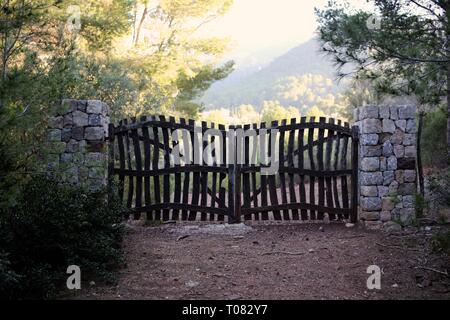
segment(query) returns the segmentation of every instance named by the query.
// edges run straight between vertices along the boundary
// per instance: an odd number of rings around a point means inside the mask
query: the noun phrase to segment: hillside
[[[278,100],[283,105],[289,105],[310,107],[307,100],[311,100],[312,96],[324,98],[330,95],[334,95],[342,89],[335,81],[335,70],[331,62],[319,49],[320,45],[317,40],[313,39],[292,49],[278,57],[268,64],[259,68],[251,67],[254,71],[243,76],[243,72],[239,69],[234,72],[242,76],[232,74],[225,80],[215,83],[204,95],[201,99],[207,109],[236,107],[242,104],[250,104],[259,109],[264,100]]]

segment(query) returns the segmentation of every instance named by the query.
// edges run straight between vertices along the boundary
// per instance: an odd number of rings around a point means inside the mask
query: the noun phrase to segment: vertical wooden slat
[[[162,136],[163,134],[164,156],[164,168],[170,168],[170,150],[169,133],[169,129],[161,125]],[[170,175],[166,173],[163,177],[163,203],[170,203]],[[170,219],[170,209],[163,209],[163,220],[166,221]],[[161,115],[160,114],[159,118],[161,122],[166,122],[165,116]]]
[[[268,204],[267,197],[267,176],[263,174],[262,173],[260,178],[261,198],[261,206],[265,208]],[[262,220],[268,220],[268,212],[262,212],[261,217]],[[266,128],[266,124],[264,122],[260,124],[260,128],[262,129]],[[261,144],[260,147],[267,151]],[[265,140],[266,139],[262,140],[265,141]],[[261,136],[261,131],[260,134]],[[270,140],[269,143],[270,145]]]
[[[324,147],[324,133],[325,129],[319,128],[318,141],[318,151],[317,155],[318,159],[318,170],[323,172],[324,168],[324,155],[323,151]],[[318,203],[320,206],[324,206],[325,202],[325,181],[323,176],[318,177],[318,197],[319,195]],[[318,217],[316,217],[320,220],[323,220],[324,214],[323,210],[318,212]],[[325,124],[326,120],[323,116],[319,118],[319,123],[324,124]]]
[[[285,167],[285,130],[281,130],[280,132],[279,149],[279,167],[281,168]],[[280,181],[281,193],[282,203],[284,204],[288,203],[287,199],[286,182],[286,176],[284,172],[280,171]],[[289,214],[289,210],[285,209],[283,209],[283,219],[286,220],[290,220]],[[284,119],[281,122],[281,126],[286,126],[288,120]]]
[[[124,201],[125,180],[124,169],[125,171],[125,158],[124,137],[124,133],[122,132],[117,135],[118,140],[119,158],[119,165],[121,173],[120,172],[119,179],[119,195],[121,200]],[[119,125],[120,128],[123,124],[123,120],[120,120]]]
[[[274,173],[273,175],[269,175],[268,179],[269,185],[269,192],[271,204],[272,206],[276,206],[278,205],[278,201],[276,183],[276,176]],[[269,144],[268,151],[269,155],[272,155],[272,148],[271,144],[272,137],[275,133],[271,129],[269,132]],[[273,210],[273,215],[275,220],[281,220],[281,215],[279,210]],[[278,126],[278,121],[272,121],[271,126],[273,128],[277,128]],[[272,163],[276,159],[271,159]]]
[[[151,157],[150,153],[151,145],[149,131],[148,126],[143,125],[142,130],[144,150],[144,171],[150,171]],[[150,176],[146,175],[144,178],[144,201],[146,206],[152,205],[151,204],[150,179]],[[152,212],[147,212],[147,219],[152,221]],[[141,117],[141,122],[147,122],[147,116]]]
[[[211,207],[215,209],[216,205],[215,197],[217,197],[217,173],[212,173],[211,192]],[[217,154],[215,149],[216,147],[215,137],[214,134],[211,138],[211,143],[214,148],[212,152],[212,156],[214,160],[213,165],[213,166],[217,166],[218,160],[217,162],[216,156]],[[215,215],[211,213],[210,212],[209,219],[210,221],[214,221]],[[211,122],[211,128],[213,129],[215,128],[215,124]]]
[[[234,160],[232,159],[229,160],[228,169],[228,215],[229,223],[237,222],[236,213],[235,195],[236,195],[235,167],[236,153],[234,153]],[[235,150],[236,142],[235,135],[231,133],[230,137],[231,141],[229,141],[230,153],[233,147]],[[235,127],[234,125],[230,125],[228,130],[234,132]]]
[[[251,197],[250,196],[251,191],[250,184],[250,173],[245,171],[242,175],[243,189],[243,200],[244,198],[243,208],[250,208]],[[244,140],[244,165],[249,166],[250,164],[250,140],[248,136],[246,136]],[[244,132],[250,129],[250,126],[251,125],[247,124],[243,126]],[[246,220],[251,220],[251,215],[245,215],[244,218]]]
[[[289,134],[288,143],[287,157],[288,165],[290,168],[294,167],[294,146],[295,134],[295,130],[290,130]],[[290,194],[289,201],[291,203],[296,203],[295,184],[294,178],[295,178],[293,173],[289,173],[288,178],[289,176],[289,196]],[[299,220],[299,214],[297,209],[293,209],[292,212],[292,219],[295,220]],[[290,123],[293,125],[297,124],[296,123],[296,118],[292,118]]]
[[[137,129],[132,129],[131,134],[133,143],[136,171],[136,192],[135,205],[135,209],[139,210],[142,206],[142,158],[140,145],[139,134]],[[139,219],[141,215],[140,211],[136,211],[134,215],[134,219]],[[132,123],[136,125],[136,118],[132,118]]]
[[[351,162],[352,168],[352,181],[351,179],[352,187],[351,215],[350,219],[352,223],[357,223],[357,216],[358,194],[358,160],[359,154],[358,156],[359,138],[359,129],[357,126],[353,126],[352,129],[352,164]]]
[[[124,135],[125,141],[125,150],[127,158],[127,168],[128,170],[132,170],[132,161],[130,143],[129,130],[127,130]],[[127,206],[128,208],[132,208],[132,204],[134,192],[134,180],[132,175],[128,175],[128,187]],[[128,121],[126,118],[124,121],[124,125],[128,125]]]
[[[184,174],[183,184],[183,188],[182,203],[184,204],[188,204],[189,200],[189,192],[190,178],[190,174],[187,170]],[[189,137],[182,137],[183,139],[184,154],[184,158],[189,161],[188,163],[184,163],[184,166],[191,166],[192,159],[190,146],[187,140],[188,139],[192,141]],[[181,219],[183,220],[187,220],[188,216],[188,211],[184,209],[182,211],[182,215]],[[180,118],[180,124],[184,125],[186,124],[186,120],[184,118]],[[193,134],[193,132],[190,132],[191,137]],[[183,133],[186,134],[185,130]]]
[[[157,170],[158,168],[159,156],[159,138],[158,127],[155,125],[152,126],[153,135],[153,139],[152,170]],[[156,204],[161,203],[160,188],[160,179],[159,175],[155,175],[153,179],[154,179],[153,183],[154,189],[154,196],[155,202]],[[161,218],[161,211],[159,210],[155,210],[155,220],[160,220]],[[152,116],[152,120],[157,120],[157,116]]]
[[[334,170],[338,170],[339,168],[339,161],[340,147],[340,143],[342,136],[340,132],[336,132],[336,142],[334,156]],[[335,176],[333,178],[333,188],[334,202],[334,206],[337,208],[341,208],[339,199],[339,195],[337,182],[338,178],[339,177]],[[338,219],[342,219],[342,214],[338,214]],[[338,125],[341,126],[341,120],[338,120]]]
[[[304,129],[300,127],[298,134],[298,166],[299,170],[303,170],[304,168]],[[303,174],[300,174],[299,191],[299,195],[300,203],[306,203],[305,177]],[[302,209],[301,212],[301,219],[303,220],[307,220],[308,218],[308,213],[306,209]],[[306,117],[301,117],[300,121],[301,125],[306,123]]]
[[[314,155],[313,151],[314,133],[314,128],[309,128],[308,131],[308,154],[310,162],[310,166],[311,170],[315,170]],[[310,204],[316,204],[315,197],[315,179],[314,175],[309,177],[310,181],[309,183],[310,195]],[[310,210],[310,217],[311,221],[316,219],[316,214],[315,210]],[[310,117],[310,123],[315,123],[315,117]]]
[[[258,197],[257,184],[256,173],[254,170],[251,174],[251,178],[253,199],[253,207],[258,207]],[[258,136],[256,136],[258,135],[254,136],[252,152],[253,152],[251,159],[252,163],[252,166],[254,166],[256,162],[257,158],[257,148],[256,148],[258,141],[257,142]],[[254,216],[255,220],[259,220],[260,216],[260,212],[258,212],[254,214]],[[252,125],[252,128],[256,131],[257,131],[257,127],[258,125],[256,123]]]
[[[176,174],[175,172],[174,183],[174,203],[181,203],[181,173],[177,172]],[[171,127],[171,134],[176,130],[175,127],[175,118],[170,116],[169,120]],[[173,209],[172,212],[172,219],[174,220],[178,220],[179,218],[179,209]],[[177,144],[173,139],[172,142],[172,148],[175,148],[178,143],[178,146],[179,147],[181,145],[180,140],[182,141],[183,137],[178,137],[178,142]],[[180,167],[180,164],[175,164],[174,166],[178,168]]]
[[[241,220],[242,197],[242,182],[241,165],[240,161],[236,161],[234,169],[235,169],[234,177],[235,199],[235,208],[234,212],[235,222],[240,222]],[[236,141],[236,160],[239,153],[240,152],[241,157],[242,155],[242,149],[238,150],[237,151],[238,145],[237,140]],[[241,130],[242,130],[242,125],[238,125],[234,128]],[[236,134],[236,139],[237,139],[237,135]],[[242,140],[240,143],[242,144]]]
[[[219,178],[219,199],[220,201],[223,205],[220,207],[225,208],[226,198],[226,189],[224,185],[223,185],[225,180],[227,176],[227,174],[223,172],[223,174],[221,171]],[[225,126],[221,124],[220,123],[218,127],[220,131],[221,129],[223,139],[221,149],[222,147],[222,161],[221,166],[226,166],[227,160],[227,156],[226,147],[227,139],[226,135]],[[225,216],[223,215],[218,215],[217,221],[224,221]]]
[[[332,167],[331,163],[333,143],[334,139],[334,130],[330,129],[328,129],[327,136],[326,153],[325,166],[325,170],[332,171]],[[325,178],[326,188],[326,203],[328,208],[332,208],[333,206],[332,180],[333,179],[329,176]],[[328,217],[329,215],[330,220],[335,220],[335,214],[330,212],[328,212]],[[332,125],[335,123],[333,118],[329,118],[329,124]]]
[[[198,205],[199,201],[200,189],[200,173],[197,171],[193,173],[193,183],[191,203],[193,205]],[[195,146],[202,146],[201,141],[199,141],[200,137],[196,134],[194,129],[191,135],[192,142],[193,154],[192,152],[194,162],[196,162],[196,157],[200,157],[200,164],[202,160],[200,152]],[[189,220],[196,220],[197,212],[190,210],[189,215]],[[195,121],[189,118],[189,125],[195,129]],[[195,163],[192,166],[199,166]]]
[[[343,208],[349,208],[348,186],[347,183],[347,175],[343,175],[342,177],[341,175],[341,185]],[[343,140],[342,152],[341,157],[341,161],[340,165],[343,170],[347,169],[347,153],[349,136],[348,135],[344,135]],[[343,124],[345,127],[349,127],[349,125],[347,122]],[[345,218],[348,218],[348,215],[346,215]]]
[[[208,177],[208,172],[204,170],[201,174],[201,197],[200,204],[202,207],[206,207],[207,203],[207,199]],[[208,128],[207,127],[207,123],[204,121],[202,121],[202,162],[202,166],[206,166],[206,163],[203,162],[203,152],[206,148],[208,144],[208,143],[209,142],[204,139],[204,134]],[[207,213],[205,212],[201,212],[201,221],[206,221],[207,219]]]

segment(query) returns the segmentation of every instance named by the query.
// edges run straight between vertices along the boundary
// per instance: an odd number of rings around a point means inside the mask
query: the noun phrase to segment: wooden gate
[[[120,121],[118,126],[110,125],[109,130],[110,144],[109,177],[118,177],[120,195],[137,219],[144,212],[149,220],[189,220],[238,222],[242,220],[339,220],[356,221],[357,214],[358,130],[339,120],[320,118],[318,122],[314,117],[286,121],[239,126],[230,126],[227,131],[224,126],[182,119],[177,121],[171,116],[167,121],[163,115]],[[262,154],[274,154],[271,163],[261,165],[258,161]],[[263,170],[275,164],[276,174],[265,174]],[[212,157],[204,159],[202,155],[208,147]],[[175,153],[185,157],[179,161],[172,157]]]

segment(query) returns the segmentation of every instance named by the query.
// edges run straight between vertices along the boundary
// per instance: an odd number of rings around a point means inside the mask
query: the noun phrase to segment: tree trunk
[[[137,45],[139,41],[141,30],[145,19],[148,12],[148,9],[147,4],[146,2],[144,10],[142,15],[138,26],[136,32],[135,43],[133,44]]]

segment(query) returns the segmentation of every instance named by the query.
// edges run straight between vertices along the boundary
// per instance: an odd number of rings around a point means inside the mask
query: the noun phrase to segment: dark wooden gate
[[[315,118],[286,121],[239,126],[230,126],[227,131],[224,126],[181,119],[177,121],[172,117],[166,120],[164,116],[155,116],[121,121],[118,126],[110,125],[109,131],[110,143],[110,154],[109,169],[110,177],[118,177],[120,194],[137,219],[144,212],[149,220],[189,220],[238,222],[244,220],[342,220],[356,222],[357,212],[358,133],[357,128],[333,119]],[[208,163],[203,159],[195,163],[177,162],[170,156],[176,148],[183,156],[191,155],[196,145],[201,153],[213,142],[223,150],[222,162],[215,157]],[[261,139],[264,134],[267,139],[266,151],[270,154],[276,151],[276,174],[265,175],[261,172],[264,167],[256,161],[262,145]],[[243,152],[226,164],[227,155],[233,142]],[[214,135],[201,136],[210,128],[216,129]],[[175,136],[179,139],[172,139],[172,135],[176,129],[186,129]],[[240,140],[237,131],[250,132]],[[217,151],[212,150],[213,158]]]

